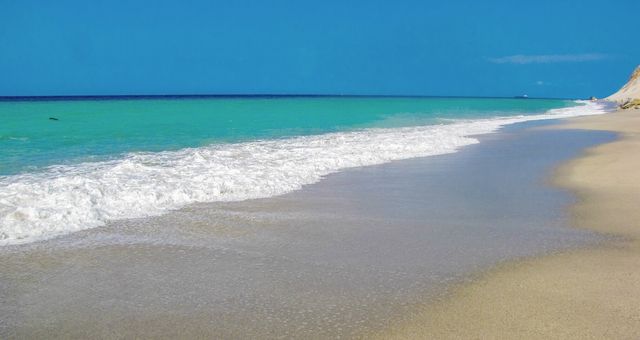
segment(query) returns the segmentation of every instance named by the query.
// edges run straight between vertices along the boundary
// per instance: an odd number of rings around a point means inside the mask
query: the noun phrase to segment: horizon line
[[[75,100],[111,100],[144,99],[166,99],[189,98],[292,98],[320,98],[324,97],[365,98],[465,98],[488,99],[524,99],[525,97],[519,96],[471,96],[449,95],[407,95],[391,94],[387,95],[375,94],[273,94],[269,93],[257,94],[236,94],[233,93],[229,94],[139,94],[117,95],[14,95],[6,96],[0,95],[0,101],[52,101]],[[526,97],[528,99],[543,99],[574,100],[578,98],[554,97]]]

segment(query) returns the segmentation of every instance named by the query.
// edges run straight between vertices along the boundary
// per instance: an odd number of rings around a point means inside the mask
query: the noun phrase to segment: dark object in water
[[[50,120],[58,121],[60,119],[53,117],[49,117],[49,121]]]

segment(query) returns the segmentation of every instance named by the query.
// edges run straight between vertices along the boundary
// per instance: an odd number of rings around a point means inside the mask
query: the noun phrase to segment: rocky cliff
[[[621,104],[627,103],[633,101],[640,101],[640,65],[634,71],[626,84],[619,90],[615,93],[605,99],[617,102]]]

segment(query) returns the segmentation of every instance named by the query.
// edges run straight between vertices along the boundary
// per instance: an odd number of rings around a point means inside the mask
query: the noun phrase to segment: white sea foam
[[[325,175],[347,168],[379,164],[395,160],[451,153],[466,145],[478,143],[472,136],[492,132],[505,125],[525,121],[604,113],[605,105],[585,102],[585,105],[554,110],[538,115],[463,121],[449,124],[387,129],[372,129],[274,140],[218,145],[155,153],[131,153],[118,160],[86,163],[68,166],[53,166],[42,172],[0,177],[0,245],[30,242],[76,231],[100,226],[111,220],[152,216],[196,202],[231,201],[274,196],[289,192],[318,181]]]

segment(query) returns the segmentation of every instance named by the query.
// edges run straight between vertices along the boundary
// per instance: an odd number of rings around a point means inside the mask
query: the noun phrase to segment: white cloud
[[[584,54],[575,54],[553,55],[515,55],[486,59],[490,62],[498,64],[531,64],[571,62],[582,62],[603,60],[611,57],[609,55],[598,53],[588,53]]]

